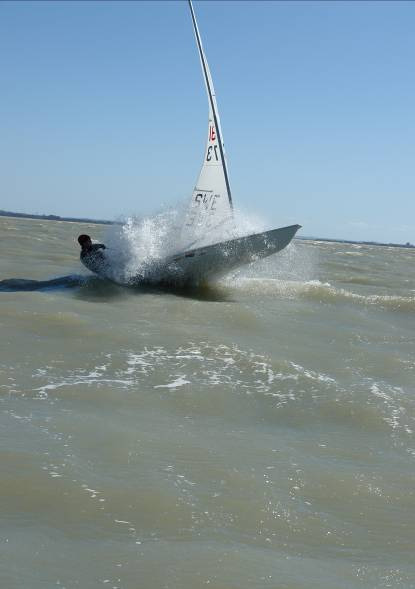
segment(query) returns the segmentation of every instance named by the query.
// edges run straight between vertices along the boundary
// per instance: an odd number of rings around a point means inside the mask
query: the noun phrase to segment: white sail
[[[191,198],[190,207],[185,220],[182,236],[183,242],[187,247],[209,243],[216,240],[215,229],[229,222],[233,216],[232,200],[227,168],[223,139],[214,88],[209,68],[203,49],[191,0],[189,0],[189,4],[198,48],[209,101],[209,119],[207,143],[202,168]]]

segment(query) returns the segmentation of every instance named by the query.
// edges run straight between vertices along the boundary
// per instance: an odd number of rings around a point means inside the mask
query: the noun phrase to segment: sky
[[[415,2],[351,2],[195,1],[194,6],[216,90],[235,207],[265,222],[268,228],[300,223],[302,236],[415,243],[415,34]],[[190,198],[204,156],[208,105],[187,2],[175,0],[151,2],[0,2],[0,210],[115,220],[130,215],[149,215]]]

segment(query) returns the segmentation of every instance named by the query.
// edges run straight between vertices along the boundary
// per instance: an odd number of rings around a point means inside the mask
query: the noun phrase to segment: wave
[[[277,296],[287,299],[298,298],[314,302],[329,304],[335,304],[348,303],[378,307],[388,310],[410,312],[415,310],[415,296],[383,295],[364,295],[352,292],[342,288],[337,288],[329,283],[324,283],[317,280],[307,281],[288,281],[271,278],[240,278],[225,279],[218,283],[191,288],[166,288],[143,285],[138,285],[127,287],[130,292],[161,294],[167,291],[174,295],[198,300],[231,302],[234,298],[235,290],[257,296]],[[69,275],[46,280],[37,280],[17,278],[0,280],[0,292],[56,291],[70,289],[86,289],[85,296],[94,294],[105,295],[110,295],[113,289],[119,291],[121,287],[97,276]]]
[[[195,300],[214,302],[232,302],[232,294],[230,290],[214,284],[205,284],[198,286],[188,286],[166,287],[143,284],[123,285],[116,284],[106,279],[93,275],[68,275],[47,280],[38,280],[19,278],[7,279],[0,281],[0,292],[32,292],[37,291],[41,292],[71,290],[75,290],[80,298],[91,300],[114,297],[127,292],[134,294],[169,294]]]
[[[160,393],[162,402],[168,402],[172,410],[189,412],[188,398],[193,397],[192,409],[202,415],[225,415],[231,420],[234,413],[236,398],[240,408],[244,398],[254,400],[262,422],[307,429],[324,421],[339,426],[372,432],[389,431],[396,441],[401,436],[412,436],[414,428],[413,402],[404,389],[349,368],[347,378],[336,370],[322,370],[283,358],[272,358],[235,345],[219,344],[208,341],[188,342],[180,346],[165,347],[159,345],[98,354],[92,363],[62,371],[61,365],[37,367],[32,375],[33,387],[20,389],[15,379],[2,386],[9,390],[41,401],[48,400],[55,402],[70,396],[72,400],[88,398],[102,399],[103,388],[108,387],[113,402],[118,405],[119,398],[115,391],[126,390],[151,394]]]
[[[255,278],[239,278],[236,282],[223,282],[234,288],[238,288],[246,292],[271,296],[278,295],[284,298],[301,298],[315,302],[336,304],[337,303],[354,303],[362,305],[371,305],[391,310],[408,311],[415,311],[415,296],[385,295],[376,295],[378,294],[365,295],[352,292],[345,289],[336,287],[329,283],[324,283],[317,280],[308,281],[304,282],[300,281],[283,281],[275,279]]]
[[[0,281],[0,291],[5,292],[34,291],[67,289],[79,287],[89,280],[89,277],[81,275],[68,275],[47,280],[38,280],[18,278],[7,279]]]

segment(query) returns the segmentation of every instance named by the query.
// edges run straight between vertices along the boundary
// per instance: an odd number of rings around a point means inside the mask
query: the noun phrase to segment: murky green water
[[[44,280],[61,277],[55,284],[0,283],[0,586],[5,589],[93,588],[152,589],[193,589],[206,586],[217,589],[300,589],[415,588],[415,251],[401,249],[296,241],[287,251],[211,290],[179,296],[173,293],[126,289],[86,276],[78,260],[77,234],[88,231],[98,238],[103,228],[83,225],[0,218],[0,279],[18,278]]]

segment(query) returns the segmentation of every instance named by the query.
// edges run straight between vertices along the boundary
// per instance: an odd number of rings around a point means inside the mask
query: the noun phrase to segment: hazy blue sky
[[[228,159],[231,185],[236,206],[265,219],[270,227],[299,222],[304,235],[415,242],[415,2],[280,2],[196,1],[194,5],[216,89]],[[144,2],[0,2],[0,209],[111,219],[130,214],[147,214],[190,196],[201,165],[207,125],[207,101],[187,3],[183,1]]]

